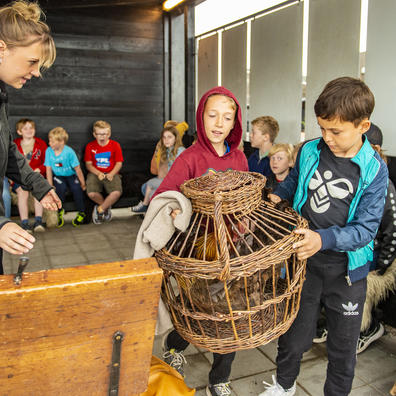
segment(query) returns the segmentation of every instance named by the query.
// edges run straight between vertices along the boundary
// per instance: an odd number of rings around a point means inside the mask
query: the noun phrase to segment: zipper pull
[[[347,276],[345,276],[348,286],[352,286],[352,283],[348,274]]]

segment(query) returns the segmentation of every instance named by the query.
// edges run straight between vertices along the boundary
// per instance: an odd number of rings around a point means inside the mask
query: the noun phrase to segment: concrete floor
[[[51,229],[36,235],[37,240],[34,249],[29,253],[30,261],[27,270],[32,272],[47,269],[128,259],[132,258],[134,243],[141,221],[141,217],[132,215],[129,209],[115,209],[113,220],[109,223],[101,225],[90,224],[75,228],[70,224],[74,214],[66,214],[66,225],[60,229]],[[396,379],[396,331],[388,327],[388,333],[358,356],[355,379],[351,396],[371,396],[388,395],[389,391]],[[271,377],[275,373],[276,341],[252,350],[238,352],[234,361],[231,378],[231,387],[235,396],[256,396],[265,389],[261,381],[272,382]],[[322,395],[327,363],[325,344],[314,344],[312,349],[305,354],[297,382],[298,386],[296,395],[301,396],[305,395],[316,396]],[[190,345],[186,351],[187,362],[186,371],[186,384],[197,389],[196,396],[205,396],[205,388],[211,363],[211,354]],[[18,257],[4,253],[4,265],[6,273],[15,273],[18,265]],[[153,353],[161,358],[160,338],[156,336]]]

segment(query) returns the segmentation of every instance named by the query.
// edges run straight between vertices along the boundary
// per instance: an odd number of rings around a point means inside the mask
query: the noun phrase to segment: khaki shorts
[[[122,189],[121,176],[118,174],[114,175],[113,179],[114,180],[110,181],[106,178],[100,181],[98,177],[92,173],[88,173],[86,182],[87,188],[87,193],[97,192],[101,193],[104,189],[107,194],[109,194],[114,191],[120,191],[122,194]]]

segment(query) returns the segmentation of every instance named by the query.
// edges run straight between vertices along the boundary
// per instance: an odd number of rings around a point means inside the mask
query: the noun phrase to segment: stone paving
[[[109,223],[101,225],[90,224],[75,228],[71,225],[72,213],[66,214],[66,225],[60,229],[51,229],[36,235],[37,240],[34,249],[29,253],[30,261],[27,271],[36,271],[46,269],[131,259],[135,240],[141,221],[141,216],[133,216],[129,209],[115,209],[113,220]],[[396,379],[396,337],[394,329],[389,329],[388,333],[358,356],[355,377],[351,396],[372,396],[389,395],[389,391]],[[265,389],[261,381],[272,382],[271,376],[275,374],[276,342],[272,342],[264,346],[251,350],[238,352],[232,367],[231,384],[234,396],[256,396]],[[327,364],[325,343],[313,345],[312,349],[305,354],[297,382],[297,396],[322,396]],[[186,369],[186,384],[197,389],[196,396],[206,396],[205,388],[211,363],[211,353],[196,348],[190,345],[186,351],[187,364]],[[17,271],[18,257],[4,253],[4,264],[6,273],[13,273]],[[153,353],[161,358],[160,336],[155,338]]]

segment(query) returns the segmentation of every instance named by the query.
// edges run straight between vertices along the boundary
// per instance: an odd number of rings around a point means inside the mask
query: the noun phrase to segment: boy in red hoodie
[[[223,87],[216,87],[205,93],[201,99],[196,113],[197,131],[198,138],[196,143],[181,153],[172,166],[169,172],[153,196],[169,190],[180,191],[180,185],[187,180],[201,176],[210,172],[225,171],[229,169],[244,171],[248,171],[248,165],[244,153],[238,149],[242,136],[241,115],[240,106],[232,93]],[[214,353],[212,368],[209,374],[209,384],[206,389],[207,396],[232,395],[229,386],[229,378],[232,362],[235,356],[235,352],[226,354],[220,354]],[[183,375],[183,364],[185,360],[182,351],[190,344],[180,336],[175,329],[164,340],[164,360]]]
[[[41,173],[44,178],[46,169],[44,165],[45,155],[47,144],[41,139],[35,136],[35,122],[25,117],[17,122],[16,127],[17,134],[21,136],[14,140],[21,154],[25,156],[31,168],[36,172]],[[17,193],[19,214],[21,219],[21,227],[25,230],[31,233],[32,231],[39,232],[45,231],[45,230],[42,220],[43,210],[43,206],[34,198],[35,221],[32,228],[30,225],[28,219],[28,204],[29,192],[15,182],[12,189]]]

